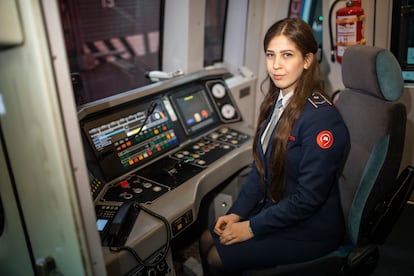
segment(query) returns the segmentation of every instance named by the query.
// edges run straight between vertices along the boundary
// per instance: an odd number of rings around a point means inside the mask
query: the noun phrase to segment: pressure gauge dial
[[[226,93],[226,89],[223,84],[219,83],[217,83],[212,86],[212,93],[215,98],[220,99],[224,97]]]
[[[226,119],[231,119],[235,116],[236,112],[236,111],[233,105],[229,104],[226,104],[222,106],[221,111],[222,116]]]

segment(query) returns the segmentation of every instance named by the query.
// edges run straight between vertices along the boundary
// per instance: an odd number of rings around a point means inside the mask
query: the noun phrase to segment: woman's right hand
[[[225,215],[218,218],[214,228],[214,232],[218,235],[221,236],[224,230],[229,223],[233,223],[238,222],[240,221],[241,217],[235,214],[227,214],[229,215]]]

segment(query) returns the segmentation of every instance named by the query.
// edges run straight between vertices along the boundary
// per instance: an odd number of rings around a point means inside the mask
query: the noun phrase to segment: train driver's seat
[[[287,275],[368,275],[374,270],[377,263],[379,251],[378,246],[383,243],[405,204],[413,188],[413,169],[410,165],[399,174],[404,145],[406,122],[406,108],[402,103],[396,102],[402,94],[404,84],[400,67],[394,56],[387,50],[375,47],[358,45],[347,48],[343,56],[342,71],[344,87],[335,103],[349,129],[351,142],[350,149],[343,171],[339,181],[342,204],[347,226],[347,236],[341,246],[326,256],[305,263],[284,265],[276,267],[243,272],[244,276]]]

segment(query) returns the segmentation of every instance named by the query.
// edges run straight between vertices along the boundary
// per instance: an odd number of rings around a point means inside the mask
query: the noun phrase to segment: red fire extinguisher
[[[361,0],[347,0],[346,6],[336,11],[336,41],[335,45],[336,51],[336,59],[340,64],[342,61],[342,57],[346,48],[350,46],[360,44],[365,45],[366,41],[364,37],[364,28],[365,16],[363,8],[361,6]],[[332,37],[330,42],[333,44]],[[332,57],[332,61],[334,62],[334,57]],[[331,49],[333,54],[334,49]]]

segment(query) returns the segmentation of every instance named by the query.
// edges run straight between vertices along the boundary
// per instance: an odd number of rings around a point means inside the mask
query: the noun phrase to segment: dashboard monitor
[[[181,91],[177,93],[172,94],[171,99],[178,112],[178,116],[182,124],[187,135],[192,135],[197,133],[202,130],[204,130],[214,125],[218,122],[218,117],[213,108],[206,93],[204,86],[198,85],[192,85],[192,86],[185,88]]]
[[[107,114],[101,114],[86,121],[81,122],[81,127],[85,136],[89,142],[98,163],[107,181],[111,180],[145,163],[153,157],[158,156],[171,149],[178,144],[178,140],[170,119],[160,100],[157,99],[149,103],[139,104],[130,104],[112,111]]]

